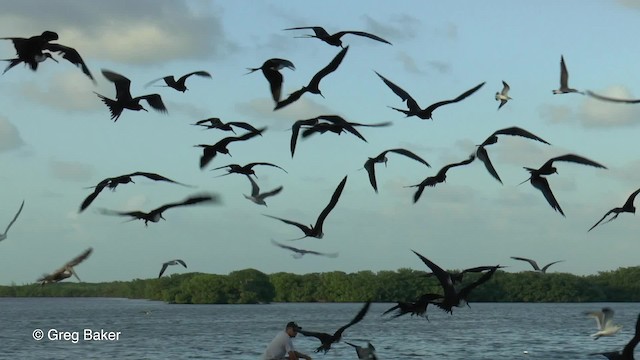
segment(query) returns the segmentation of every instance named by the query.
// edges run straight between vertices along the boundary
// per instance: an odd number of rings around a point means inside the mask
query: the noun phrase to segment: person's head
[[[290,337],[295,337],[300,329],[303,329],[294,322],[290,322],[286,324],[285,330]]]

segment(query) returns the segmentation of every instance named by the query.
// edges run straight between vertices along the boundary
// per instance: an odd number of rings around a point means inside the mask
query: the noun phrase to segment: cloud
[[[407,15],[402,15],[392,16],[388,21],[380,22],[366,15],[364,15],[366,26],[366,31],[382,38],[392,43],[395,41],[401,41],[415,38],[417,34],[417,25],[421,24],[417,18]]]
[[[640,9],[640,2],[639,2],[636,0],[618,0],[617,2],[623,6],[624,6],[635,9]]]
[[[437,71],[442,74],[447,73],[449,72],[451,68],[451,64],[445,62],[439,61],[434,61],[436,60],[432,61],[428,61],[427,64],[431,67]]]
[[[588,96],[580,108],[580,117],[582,125],[586,127],[616,127],[635,126],[640,124],[640,107],[633,104],[616,103],[599,100]],[[626,87],[622,86],[612,86],[602,91],[597,91],[598,94],[608,97],[622,99],[633,99],[634,97]]]
[[[19,148],[25,143],[22,139],[18,130],[6,117],[0,116],[0,153],[3,152],[8,151]]]
[[[412,57],[404,51],[399,51],[396,57],[402,64],[404,69],[405,70],[410,73],[418,74],[423,72],[424,71],[420,70],[415,61],[413,57]]]
[[[21,97],[25,98],[33,102],[51,107],[55,109],[67,111],[91,111],[103,108],[103,105],[97,98],[93,92],[95,88],[93,84],[82,72],[78,70],[54,75],[50,81],[40,83],[34,82],[25,82],[21,84],[18,90]],[[102,83],[106,86],[111,85],[110,83]]]
[[[65,161],[49,160],[49,167],[53,176],[61,180],[79,182],[86,182],[93,177],[94,169],[92,165],[80,163],[81,162],[69,162]]]
[[[575,121],[572,111],[568,106],[560,105],[555,105],[543,104],[539,109],[540,116],[546,119],[548,123],[553,124],[559,124],[574,123]]]

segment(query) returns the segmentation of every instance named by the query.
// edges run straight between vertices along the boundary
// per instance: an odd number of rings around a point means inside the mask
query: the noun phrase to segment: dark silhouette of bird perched
[[[90,247],[81,254],[75,258],[68,262],[62,267],[50,274],[46,274],[37,280],[43,286],[48,283],[52,283],[61,281],[74,275],[79,281],[81,281],[74,270],[74,267],[84,261],[91,254],[93,249]]]
[[[130,87],[131,81],[127,78],[117,73],[103,69],[102,74],[110,81],[114,83],[116,90],[116,100],[113,100],[102,95],[96,92],[94,92],[103,102],[108,107],[111,114],[111,120],[117,121],[124,109],[138,111],[142,110],[147,111],[140,103],[141,100],[146,100],[147,102],[153,109],[162,113],[167,113],[167,110],[159,94],[151,94],[140,96],[133,98],[130,92]]]
[[[295,70],[294,64],[289,60],[277,58],[272,58],[265,61],[261,67],[255,68],[246,68],[250,71],[246,74],[252,73],[260,69],[270,85],[270,89],[272,97],[276,104],[280,101],[283,77],[279,70],[286,68],[293,70]]]
[[[211,73],[204,71],[195,71],[182,76],[177,80],[171,75],[159,78],[151,81],[144,85],[146,88],[155,82],[160,80],[164,80],[166,86],[174,89],[181,92],[185,92],[188,89],[185,84],[187,78],[193,75],[197,75],[198,76],[211,78]]]
[[[329,34],[325,29],[319,26],[306,26],[304,27],[296,27],[284,29],[285,30],[293,30],[310,29],[314,31],[314,35],[304,35],[299,37],[308,38],[316,38],[328,44],[333,46],[344,47],[341,40],[341,37],[347,34],[349,34],[366,37],[371,39],[391,45],[391,43],[384,39],[375,35],[366,32],[360,31],[343,31],[337,32],[333,34]]]

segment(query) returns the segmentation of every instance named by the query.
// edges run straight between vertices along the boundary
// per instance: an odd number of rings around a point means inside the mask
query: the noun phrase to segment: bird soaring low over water
[[[271,163],[265,162],[252,162],[242,166],[238,164],[231,164],[211,169],[212,170],[216,170],[220,169],[227,168],[227,173],[219,176],[223,176],[235,173],[237,174],[252,175],[257,178],[253,167],[258,165],[275,167],[280,169],[286,173],[288,172],[279,166]]]
[[[427,308],[429,304],[435,304],[434,300],[435,301],[442,299],[443,295],[427,293],[422,295],[416,300],[412,302],[397,302],[397,305],[394,306],[385,311],[382,315],[385,315],[394,311],[395,311],[391,318],[396,318],[402,316],[406,314],[411,314],[412,318],[415,315],[421,317],[425,317],[428,321],[428,318],[426,314]]]
[[[404,113],[407,117],[416,116],[423,120],[432,119],[432,112],[436,110],[438,107],[458,102],[463,100],[479,90],[485,83],[484,82],[466,91],[454,99],[441,101],[430,105],[424,109],[421,109],[417,102],[404,90],[378,73],[374,71],[392,91],[404,101],[407,103],[408,110],[405,110],[392,107],[391,108],[397,111]]]
[[[357,355],[359,360],[376,360],[378,359],[375,352],[375,347],[369,342],[367,342],[367,347],[365,347],[359,346],[349,342],[345,341],[345,343],[355,348]]]
[[[73,268],[82,262],[91,254],[93,249],[90,247],[81,254],[75,258],[68,262],[62,267],[50,274],[46,274],[37,280],[43,286],[48,283],[52,283],[61,281],[74,275],[79,281],[81,281]]]
[[[245,122],[231,122],[223,123],[220,118],[207,118],[209,119],[200,120],[193,124],[192,125],[205,127],[203,128],[208,129],[218,129],[224,131],[230,131],[234,133],[233,127],[239,127],[251,132],[260,132],[259,130],[250,124]]]
[[[105,209],[100,209],[100,213],[107,215],[124,216],[128,216],[132,218],[130,221],[137,220],[143,220],[146,227],[149,222],[157,223],[160,219],[167,220],[162,216],[163,212],[171,208],[208,202],[215,203],[219,203],[220,201],[219,196],[212,194],[201,194],[191,196],[180,202],[172,203],[164,205],[149,212],[137,211],[117,211]]]
[[[385,167],[387,166],[387,162],[388,160],[386,156],[387,153],[391,152],[406,156],[423,164],[427,166],[427,167],[431,167],[427,162],[417,155],[410,151],[402,148],[395,148],[393,149],[389,149],[384,151],[378,155],[372,158],[368,158],[364,165],[364,169],[366,170],[368,174],[369,180],[372,186],[376,193],[378,192],[376,179],[375,172],[375,164],[380,163],[384,163]]]
[[[413,200],[414,204],[418,201],[426,186],[433,187],[440,183],[446,182],[446,172],[451,168],[455,167],[469,164],[475,159],[475,155],[471,154],[469,158],[460,162],[449,164],[440,169],[436,175],[425,178],[421,183],[415,185],[405,186],[406,187],[418,187],[418,189],[414,195]]]
[[[625,212],[635,214],[636,209],[634,203],[636,197],[640,192],[639,188],[630,195],[625,203],[622,207],[617,207],[610,210],[595,224],[587,231],[590,231],[597,226],[610,214],[615,214],[611,218],[604,222],[605,223],[609,222],[617,218],[619,214]]]
[[[272,239],[271,242],[275,245],[281,248],[289,250],[293,252],[292,256],[297,259],[302,258],[304,255],[309,254],[329,257],[334,258],[338,256],[338,253],[323,253],[315,251],[302,249],[297,248],[279,243]]]
[[[640,314],[639,314],[636,322],[635,333],[631,340],[625,345],[622,351],[607,352],[597,353],[592,353],[589,355],[601,355],[605,357],[610,360],[634,360],[634,350],[638,343],[640,343]]]
[[[505,267],[499,265],[497,266],[479,266],[462,270],[458,272],[449,272],[450,276],[452,280],[453,284],[461,283],[464,277],[464,274],[469,273],[474,273],[483,272],[491,270],[494,268],[500,269]],[[428,273],[424,276],[429,277],[435,276],[435,273]]]
[[[187,266],[185,262],[183,260],[179,259],[175,259],[175,260],[168,261],[162,264],[162,268],[161,269],[158,278],[160,278],[163,274],[169,265],[181,265],[185,268],[187,268]]]
[[[528,181],[537,189],[541,191],[549,204],[553,209],[561,213],[562,216],[566,216],[555,198],[550,188],[548,181],[543,176],[557,173],[557,169],[553,166],[553,162],[560,161],[571,162],[606,169],[606,167],[592,160],[573,154],[567,154],[561,156],[555,157],[544,163],[540,168],[536,169],[524,167],[530,174],[530,178],[522,182],[521,184]]]
[[[244,141],[250,139],[254,137],[262,134],[267,128],[265,127],[260,129],[256,132],[250,132],[237,137],[228,137],[224,138],[216,143],[212,145],[203,144],[195,145],[195,147],[199,147],[203,148],[203,153],[200,159],[200,169],[204,169],[207,165],[218,153],[230,155],[230,153],[227,147],[231,143],[237,141]]]
[[[7,234],[9,230],[14,223],[16,221],[22,210],[24,205],[24,200],[23,200],[17,212],[9,223],[5,229],[4,233],[0,233],[0,241],[4,240],[7,238]]]
[[[511,258],[516,260],[525,261],[529,263],[533,268],[536,272],[542,273],[546,273],[547,269],[551,266],[557,263],[562,262],[565,260],[560,260],[552,262],[548,264],[541,268],[538,266],[537,262],[531,259],[520,257],[514,257],[512,256]]]
[[[144,85],[145,88],[156,82],[160,80],[164,80],[166,86],[174,89],[181,92],[185,92],[188,89],[185,84],[187,78],[193,75],[198,75],[196,76],[211,78],[211,74],[206,71],[195,71],[182,76],[177,80],[171,75],[159,78],[151,81]]]
[[[286,68],[293,70],[295,70],[294,64],[289,60],[277,58],[272,58],[265,61],[261,67],[255,68],[246,68],[249,70],[248,74],[256,71],[260,69],[270,85],[270,89],[272,97],[276,104],[280,101],[283,77],[279,70]]]
[[[314,35],[305,35],[300,37],[309,38],[316,38],[330,45],[334,46],[343,47],[341,37],[347,34],[352,34],[354,35],[366,37],[374,40],[392,45],[391,43],[375,35],[366,32],[360,31],[343,31],[337,32],[333,34],[329,34],[325,29],[319,26],[307,26],[303,27],[296,27],[284,29],[285,30],[293,30],[310,29],[314,31]]]
[[[110,81],[114,83],[116,90],[116,100],[108,98],[96,92],[94,92],[103,102],[108,107],[111,114],[111,119],[116,122],[124,109],[128,109],[136,111],[147,111],[140,103],[141,100],[146,100],[147,102],[153,109],[162,113],[167,113],[167,110],[159,94],[151,94],[140,96],[133,98],[130,92],[131,81],[122,75],[108,70],[103,69],[102,74]]]
[[[306,235],[296,240],[308,237],[312,237],[320,239],[323,237],[323,224],[327,216],[333,209],[337,203],[343,190],[347,180],[347,176],[346,175],[340,183],[339,183],[326,207],[322,211],[318,217],[315,224],[312,224],[308,226],[292,221],[265,214],[267,216],[281,221],[287,224],[297,227]]]
[[[155,173],[143,172],[136,172],[128,174],[122,175],[105,179],[101,181],[94,187],[94,191],[84,199],[80,207],[79,212],[81,212],[87,208],[91,204],[104,188],[108,188],[113,191],[115,190],[118,185],[131,183],[135,183],[132,178],[136,176],[142,176],[155,181],[164,181],[188,187],[193,187],[176,181],[175,181]]]
[[[606,336],[612,336],[619,332],[622,328],[622,325],[613,324],[613,318],[614,312],[610,307],[605,307],[598,311],[593,311],[585,312],[585,315],[595,318],[598,329],[599,330],[595,333],[591,335],[596,341],[599,337]]]
[[[513,99],[507,95],[510,89],[509,85],[504,81],[502,81],[503,85],[503,90],[502,88],[501,92],[496,92],[495,96],[495,100],[500,101],[500,106],[499,104],[498,110],[507,103],[507,101]]]
[[[292,93],[285,99],[281,101],[278,101],[274,109],[277,110],[286,106],[298,100],[306,92],[323,96],[319,86],[320,82],[323,78],[336,70],[347,53],[349,47],[348,46],[343,49],[334,57],[330,63],[314,75],[307,85]]]
[[[315,337],[320,340],[322,344],[314,351],[317,352],[323,351],[326,354],[330,349],[332,344],[340,341],[343,333],[346,329],[356,324],[362,320],[368,311],[371,303],[371,301],[367,301],[355,317],[347,324],[341,327],[336,331],[332,334],[308,331],[304,330],[298,331],[305,336]]]
[[[246,175],[250,182],[252,187],[251,191],[251,195],[249,196],[243,194],[245,198],[255,203],[255,204],[267,206],[265,199],[268,197],[274,196],[278,194],[282,191],[283,187],[284,186],[280,186],[270,191],[262,193],[260,192],[260,188],[250,175]]]
[[[581,91],[571,88],[569,88],[568,83],[569,77],[568,73],[563,56],[561,54],[561,60],[560,64],[561,68],[560,81],[560,85],[559,89],[555,90],[552,90],[553,94],[578,93],[583,94]]]

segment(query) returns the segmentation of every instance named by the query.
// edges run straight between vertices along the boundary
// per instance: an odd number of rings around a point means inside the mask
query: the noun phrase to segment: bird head
[[[44,31],[40,36],[41,38],[47,42],[53,41],[58,39],[59,38],[57,33],[52,31]]]

